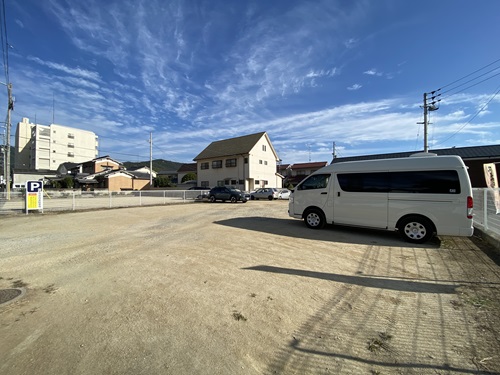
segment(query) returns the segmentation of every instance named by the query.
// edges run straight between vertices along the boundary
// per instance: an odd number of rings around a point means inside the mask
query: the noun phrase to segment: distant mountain
[[[183,163],[175,162],[161,159],[157,159],[152,161],[153,169],[155,172],[166,171],[177,171],[181,165],[185,164]],[[132,170],[137,169],[143,167],[149,167],[151,161],[147,160],[148,161],[134,162],[124,162],[123,164],[128,170]]]

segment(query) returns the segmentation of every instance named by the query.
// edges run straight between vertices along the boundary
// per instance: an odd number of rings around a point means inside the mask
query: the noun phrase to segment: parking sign
[[[26,186],[26,215],[29,210],[43,210],[43,181],[27,181]]]

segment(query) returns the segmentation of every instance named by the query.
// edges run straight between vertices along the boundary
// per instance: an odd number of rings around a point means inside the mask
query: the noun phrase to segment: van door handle
[[[340,192],[337,192],[337,196],[340,197]]]
[[[328,193],[326,192],[323,192],[319,194],[323,195],[326,195]]]

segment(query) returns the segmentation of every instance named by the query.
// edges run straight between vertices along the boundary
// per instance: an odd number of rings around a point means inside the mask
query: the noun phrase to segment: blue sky
[[[473,146],[500,143],[500,84],[500,61],[455,84],[447,85],[500,59],[500,0],[469,1],[461,0],[424,1],[386,0],[283,0],[265,1],[223,0],[90,0],[82,1],[60,0],[5,0],[9,49],[9,76],[16,102],[12,120],[14,127],[24,117],[45,125],[53,123],[94,131],[100,138],[100,155],[110,155],[119,161],[140,161],[149,159],[149,133],[153,133],[153,157],[188,163],[212,141],[266,131],[283,163],[331,161],[333,141],[339,157],[423,149],[423,102],[423,93],[444,87],[439,110],[430,113],[429,148]],[[1,89],[0,101],[6,103],[6,89]]]

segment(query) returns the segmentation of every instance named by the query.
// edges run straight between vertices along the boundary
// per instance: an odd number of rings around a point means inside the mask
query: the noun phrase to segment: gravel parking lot
[[[483,245],[476,239],[442,237],[429,244],[416,246],[402,242],[396,234],[330,226],[320,231],[308,230],[303,223],[287,217],[287,201],[253,201],[246,203],[207,203],[49,214],[0,216],[0,290],[18,288],[26,293],[11,303],[0,305],[0,374],[387,374],[479,374],[500,373],[500,268],[480,249]]]

